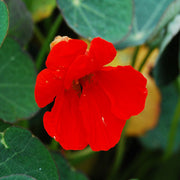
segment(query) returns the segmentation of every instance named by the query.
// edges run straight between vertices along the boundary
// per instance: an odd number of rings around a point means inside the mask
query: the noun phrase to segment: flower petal
[[[76,39],[71,39],[67,41],[61,41],[53,47],[49,54],[47,58],[46,65],[47,67],[51,69],[60,70],[68,68],[73,61],[80,55],[86,54],[85,53],[87,48],[87,44],[84,41]]]
[[[147,95],[147,91],[146,86],[147,81],[141,73],[135,70],[130,66],[120,66],[116,67],[106,67],[102,69],[102,71],[97,72],[95,76],[99,83],[110,99],[112,104],[111,109],[114,114],[118,117],[125,120],[129,119],[131,116],[139,114],[144,108]]]
[[[57,96],[55,100],[55,103],[51,111],[52,112],[46,112],[43,119],[44,123],[44,126],[46,130],[50,136],[55,138],[55,140],[59,142],[64,149],[69,150],[79,150],[84,149],[87,145],[86,136],[84,128],[83,123],[79,109],[79,98],[75,90],[70,90],[65,92],[63,96]]]
[[[35,90],[35,99],[39,107],[43,107],[47,105],[52,102],[57,94],[61,91],[62,87],[62,80],[56,77],[54,73],[51,70],[45,69],[38,74],[36,81]]]
[[[99,38],[95,38],[91,41],[91,45],[89,51],[86,55],[79,56],[72,64],[69,68],[67,72],[67,74],[65,78],[65,87],[66,89],[70,88],[70,86],[73,80],[76,80],[102,68],[102,66],[112,61],[116,55],[116,50],[113,45],[113,44],[102,39],[98,37]]]
[[[80,99],[80,107],[85,126],[86,131],[88,135],[88,142],[90,146],[93,151],[108,150],[116,145],[120,139],[121,133],[126,121],[124,121],[118,118],[111,112],[110,107],[110,101],[107,96],[104,92],[102,88],[98,85],[96,81],[90,83],[87,81],[83,86],[83,92]]]
[[[101,67],[109,63],[115,58],[116,54],[117,53],[115,48],[112,43],[105,40],[99,37],[95,38],[91,41],[90,50],[89,48],[89,53],[88,53],[91,58],[95,61],[95,65],[99,67]]]

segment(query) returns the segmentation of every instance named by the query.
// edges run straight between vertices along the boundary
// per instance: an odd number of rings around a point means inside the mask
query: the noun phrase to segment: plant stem
[[[177,135],[178,126],[180,114],[180,96],[178,99],[178,102],[173,116],[172,123],[170,128],[168,140],[167,147],[164,154],[163,159],[164,160],[166,160],[172,155],[175,141],[176,133]]]
[[[98,152],[92,151],[90,147],[87,147],[87,148],[81,151],[73,152],[66,152],[66,158],[70,161],[72,162],[70,163],[74,165],[85,159],[93,154],[94,154]]]
[[[142,62],[138,70],[140,72],[142,69],[147,60],[151,54],[154,49],[155,48],[150,48],[148,52]]]
[[[45,40],[44,36],[43,35],[37,26],[35,24],[34,28],[34,32],[40,43],[43,44]]]
[[[42,64],[47,53],[49,49],[49,46],[50,42],[54,39],[54,35],[55,36],[60,24],[62,21],[62,17],[63,16],[59,15],[52,26],[49,32],[47,37],[44,42],[42,47],[37,57],[36,62],[36,66],[39,71],[40,69]]]
[[[140,46],[137,46],[135,49],[132,59],[131,65],[133,66],[131,67],[134,67],[136,62],[138,53],[140,48]]]
[[[125,147],[127,136],[125,134],[126,129],[128,124],[128,122],[126,122],[126,124],[121,135],[121,137],[120,141],[117,146],[116,149],[116,151],[114,163],[112,166],[110,173],[107,179],[110,180],[116,179],[115,178],[117,174],[117,172],[120,167],[122,163],[124,151],[125,151]]]

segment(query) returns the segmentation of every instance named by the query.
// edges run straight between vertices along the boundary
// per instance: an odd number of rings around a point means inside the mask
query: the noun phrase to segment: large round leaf
[[[143,44],[148,38],[151,34],[158,23],[160,19],[164,12],[167,8],[173,1],[174,0],[158,0],[160,1],[154,0],[134,0],[135,8],[135,15],[133,19],[133,26],[131,32],[127,38],[121,43],[116,45],[117,48],[124,48],[129,46],[133,46]]]
[[[9,23],[8,16],[8,10],[6,5],[3,0],[1,0],[0,3],[0,47],[7,33]]]
[[[12,37],[18,41],[22,46],[26,45],[32,36],[33,28],[33,24],[32,20],[31,15],[28,11],[23,1],[21,0],[5,0],[5,1],[7,4],[9,11],[9,28],[8,35]]]
[[[44,179],[53,180],[59,180],[56,167],[52,159],[50,154],[47,150],[40,142],[37,138],[33,137],[31,133],[28,131],[24,129],[14,127],[10,127],[5,130],[5,131],[0,133],[0,177],[13,175],[18,174],[20,174],[32,177],[39,180],[46,180]]]
[[[95,0],[57,0],[57,3],[66,21],[71,28],[80,35],[91,39],[95,37],[99,36],[107,40],[112,42],[116,42],[122,40],[130,30],[132,17],[132,8],[133,10],[132,0],[108,0],[110,1],[104,0],[99,1]]]
[[[18,119],[25,117],[28,117],[37,111],[38,108],[35,102],[34,95],[34,89],[36,74],[33,62],[32,62],[30,57],[22,51],[18,44],[14,40],[7,38],[3,45],[0,49],[0,59],[1,63],[0,70],[0,118],[6,121],[10,122],[14,122]]]

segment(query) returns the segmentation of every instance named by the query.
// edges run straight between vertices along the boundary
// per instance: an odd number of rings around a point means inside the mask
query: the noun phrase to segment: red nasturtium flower
[[[116,55],[116,50],[112,43],[106,41],[98,37],[92,40],[89,51],[87,49],[87,45],[83,40],[71,39],[63,36],[59,42],[53,46],[49,54],[46,63],[47,68],[41,71],[37,77],[35,89],[35,98],[39,107],[43,107],[55,100],[52,110],[45,113],[43,120],[44,122],[44,126],[49,135],[59,142],[64,149],[79,150],[83,149],[89,144],[93,151],[108,150],[117,144],[120,138],[122,130],[127,119],[129,119],[132,115],[136,115],[144,109],[145,101],[147,95],[146,80],[142,74],[132,68],[131,66],[105,67],[104,66],[112,61]]]

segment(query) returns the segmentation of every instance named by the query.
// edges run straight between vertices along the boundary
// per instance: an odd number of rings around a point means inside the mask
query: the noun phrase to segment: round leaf
[[[117,48],[124,48],[130,46],[134,46],[142,44],[146,41],[153,31],[160,19],[162,15],[167,8],[172,2],[172,0],[158,0],[160,1],[154,0],[148,0],[150,1],[144,0],[134,0],[135,10],[135,15],[133,19],[133,26],[131,32],[128,37],[124,41],[119,44],[116,45]]]
[[[65,19],[68,24],[74,31],[82,36],[86,37],[91,39],[98,36],[103,38],[114,43],[121,40],[126,36],[130,29],[132,17],[132,0],[119,1],[115,0],[109,0],[111,1],[103,0],[99,1],[95,0],[57,0],[57,3]]]
[[[3,0],[0,0],[0,46],[1,46],[4,39],[7,33],[8,28],[9,24],[8,11],[7,7]]]
[[[32,62],[30,57],[22,51],[18,44],[14,40],[7,38],[3,45],[0,49],[0,60],[1,58],[0,76],[0,118],[8,122],[14,122],[18,119],[25,117],[28,117],[37,111],[38,108],[35,102],[34,95],[34,89],[36,74],[33,62]]]
[[[0,133],[0,177],[5,176],[13,175],[16,174],[20,174],[32,177],[39,180],[43,180],[47,179],[54,180],[59,180],[56,167],[52,159],[50,154],[47,150],[40,142],[37,138],[33,137],[31,133],[28,131],[24,129],[13,127],[11,127]]]

